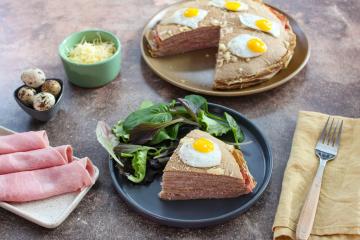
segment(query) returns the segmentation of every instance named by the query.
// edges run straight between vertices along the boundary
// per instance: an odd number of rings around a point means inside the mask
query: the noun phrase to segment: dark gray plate
[[[252,122],[236,111],[217,104],[209,104],[209,108],[210,112],[221,115],[226,111],[234,117],[244,132],[246,137],[245,141],[252,141],[254,143],[241,147],[247,161],[250,170],[257,182],[257,186],[252,193],[232,199],[206,200],[162,201],[158,196],[161,189],[161,178],[157,178],[150,185],[136,185],[131,183],[126,179],[119,175],[114,161],[110,160],[109,164],[111,176],[116,189],[124,201],[137,212],[144,216],[161,224],[178,227],[203,227],[222,223],[235,217],[249,209],[259,198],[266,188],[270,180],[273,164],[271,150],[267,141],[261,132]]]

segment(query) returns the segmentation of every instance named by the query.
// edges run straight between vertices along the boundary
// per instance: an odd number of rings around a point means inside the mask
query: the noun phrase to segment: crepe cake
[[[174,7],[169,10],[158,24],[146,34],[146,38],[151,56],[158,57],[179,54],[201,49],[218,47],[218,52],[216,58],[215,74],[212,88],[221,90],[230,89],[237,89],[246,87],[261,83],[271,78],[282,69],[286,68],[292,58],[296,44],[296,37],[288,21],[287,17],[259,0],[243,0],[239,1],[213,0],[200,0],[196,1],[188,1]],[[233,49],[229,49],[229,45],[230,41],[239,36],[244,34],[260,40],[261,44],[265,45],[266,50],[260,53],[255,51],[255,56],[249,56]],[[221,2],[237,2],[247,7],[237,11],[233,11],[220,7]],[[186,17],[181,17],[181,13],[192,16],[197,14],[196,21],[187,21]],[[262,30],[257,27],[257,20],[263,21]],[[244,48],[240,40],[237,49]],[[276,31],[276,36],[270,33],[275,29]],[[240,20],[240,16],[244,18],[245,14],[245,22]],[[201,15],[202,11],[206,11],[206,15]]]
[[[182,139],[165,167],[161,183],[162,189],[158,196],[164,200],[210,199],[233,198],[252,192],[256,185],[256,182],[249,171],[247,164],[241,151],[227,144],[205,132],[198,130],[193,130]],[[208,148],[213,143],[212,151],[205,153],[203,150],[197,151],[199,139],[201,141],[200,148]]]

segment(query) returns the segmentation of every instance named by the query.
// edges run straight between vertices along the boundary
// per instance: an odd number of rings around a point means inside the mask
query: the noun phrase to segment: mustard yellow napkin
[[[312,232],[310,239],[315,240],[325,240],[360,239],[360,119],[355,119],[340,117],[344,122],[339,151],[336,159],[328,163],[324,172],[322,185],[318,207]],[[273,227],[274,235],[274,240],[282,240],[295,239],[295,232],[300,212],[317,169],[319,161],[314,153],[314,148],[323,127],[326,122],[328,115],[312,112],[299,112],[297,125],[293,139],[291,154],[284,175],[280,199]]]

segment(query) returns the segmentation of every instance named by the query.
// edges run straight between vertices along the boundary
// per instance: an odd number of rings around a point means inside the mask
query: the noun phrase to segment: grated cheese
[[[116,50],[115,46],[113,42],[103,42],[100,35],[98,35],[100,36],[92,41],[94,42],[87,42],[84,37],[75,47],[68,51],[68,58],[72,61],[83,64],[91,64],[99,62],[109,58],[114,54]]]

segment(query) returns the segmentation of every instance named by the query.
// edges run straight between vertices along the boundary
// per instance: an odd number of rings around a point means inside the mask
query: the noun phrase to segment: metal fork
[[[327,162],[331,160],[335,159],[338,151],[342,129],[343,124],[343,120],[337,120],[334,126],[334,118],[332,118],[330,126],[328,126],[330,121],[330,116],[325,125],[319,138],[315,148],[315,152],[320,161],[319,166],[317,172],[307,196],[301,212],[296,230],[296,240],[305,240],[309,238],[313,225],[317,208],[320,192],[322,180],[323,173]]]

